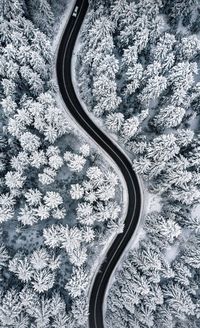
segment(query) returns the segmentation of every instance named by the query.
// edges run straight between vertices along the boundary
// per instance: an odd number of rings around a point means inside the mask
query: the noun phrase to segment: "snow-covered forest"
[[[58,31],[58,24],[64,11],[67,7],[67,1],[27,0],[0,0],[0,118],[0,191],[0,277],[1,281],[0,294],[0,327],[21,328],[71,328],[85,327],[88,316],[88,290],[92,271],[97,258],[108,239],[124,226],[121,220],[121,188],[116,173],[84,136],[80,134],[68,119],[66,114],[58,100],[58,90],[54,80],[55,56],[53,49],[53,39]]]
[[[142,178],[150,194],[154,194],[160,200],[158,209],[148,212],[144,224],[140,232],[140,241],[128,254],[116,276],[108,297],[106,318],[107,328],[140,328],[152,327],[165,328],[196,328],[200,326],[200,201],[200,174],[199,170],[200,160],[199,116],[200,96],[200,0],[104,0],[92,1],[81,32],[81,46],[77,59],[76,72],[80,93],[88,108],[104,125],[105,130],[117,139],[119,144],[127,151],[132,160],[134,168]]]

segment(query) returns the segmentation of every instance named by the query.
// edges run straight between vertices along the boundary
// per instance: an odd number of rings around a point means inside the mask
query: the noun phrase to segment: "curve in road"
[[[100,130],[83,109],[78,99],[73,86],[71,71],[71,62],[74,46],[80,29],[88,8],[88,0],[77,0],[62,37],[59,48],[56,65],[57,78],[60,91],[66,106],[75,120],[96,142],[114,161],[122,173],[126,182],[128,190],[128,207],[126,217],[124,223],[124,229],[123,233],[118,234],[107,252],[105,259],[95,277],[91,291],[89,303],[89,328],[104,328],[103,315],[103,303],[107,286],[111,275],[115,267],[132,236],[137,226],[140,214],[141,206],[141,193],[138,179],[132,167],[130,160],[123,153],[102,130]]]

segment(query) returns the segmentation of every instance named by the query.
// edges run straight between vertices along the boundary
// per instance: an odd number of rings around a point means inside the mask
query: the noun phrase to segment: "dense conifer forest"
[[[85,327],[88,317],[88,289],[90,285],[92,270],[101,251],[110,237],[123,227],[121,216],[121,189],[116,173],[103,156],[70,122],[58,96],[58,89],[54,76],[56,54],[53,45],[54,39],[59,31],[59,21],[67,19],[67,15],[61,16],[70,4],[65,1],[29,0],[0,0],[0,7],[0,115],[1,119],[0,128],[0,275],[1,282],[0,293],[0,326],[14,328],[47,328]]]
[[[139,241],[127,255],[121,267],[117,272],[108,296],[106,317],[107,327],[145,328],[150,327],[168,328],[199,327],[200,309],[199,291],[200,265],[200,175],[199,171],[200,157],[199,121],[200,91],[200,77],[199,72],[200,64],[200,4],[198,0],[140,0],[91,1],[91,5],[81,32],[81,49],[78,56],[76,71],[80,93],[92,115],[97,117],[107,133],[116,140],[132,159],[133,167],[143,180],[150,196],[157,200],[157,205],[149,209],[141,228]],[[148,200],[144,196],[144,206],[148,208]]]

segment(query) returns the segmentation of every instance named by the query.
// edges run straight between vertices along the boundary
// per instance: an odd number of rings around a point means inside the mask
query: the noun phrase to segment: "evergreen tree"
[[[30,11],[31,17],[34,23],[41,31],[50,35],[51,35],[54,21],[54,16],[51,7],[48,2],[47,0],[38,0],[34,1],[32,0],[28,0],[28,7]]]

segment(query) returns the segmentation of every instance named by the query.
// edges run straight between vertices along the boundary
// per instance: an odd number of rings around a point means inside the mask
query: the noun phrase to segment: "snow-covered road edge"
[[[56,33],[54,39],[53,37],[52,46],[52,50],[55,55],[53,64],[55,68],[55,64],[57,56],[59,46],[61,39],[70,17],[73,9],[75,5],[76,1],[74,0],[66,0],[67,2],[66,8],[60,19],[61,20],[57,23],[56,24],[55,29]],[[56,74],[56,70],[54,70],[53,78],[54,77],[55,79]],[[57,82],[57,79],[56,80]]]

